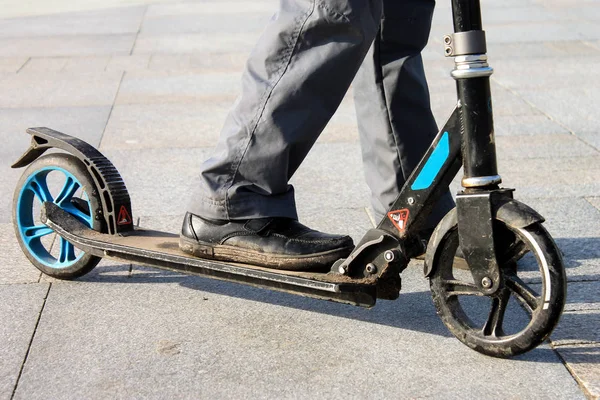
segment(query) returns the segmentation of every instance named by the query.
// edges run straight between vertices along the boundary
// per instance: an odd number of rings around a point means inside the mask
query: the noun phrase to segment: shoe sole
[[[216,245],[194,241],[180,236],[180,249],[184,252],[200,258],[214,260],[231,262],[255,265],[273,269],[295,271],[305,271],[328,270],[334,262],[341,258],[347,257],[353,249],[353,247],[345,247],[324,252],[294,256],[265,253],[233,246],[223,245]]]

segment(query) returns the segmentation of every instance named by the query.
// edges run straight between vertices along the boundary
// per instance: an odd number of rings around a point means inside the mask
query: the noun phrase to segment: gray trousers
[[[297,218],[293,188],[288,182],[299,166],[338,107],[356,75],[354,92],[365,172],[372,195],[372,205],[378,217],[382,217],[397,196],[400,189],[428,147],[437,132],[436,124],[430,109],[429,95],[420,53],[427,43],[435,0],[280,0],[280,8],[268,25],[250,56],[242,80],[242,93],[226,120],[214,156],[202,164],[198,192],[194,196],[189,211],[207,218],[231,220],[279,216]],[[438,204],[431,219],[432,226],[455,204],[448,192]]]

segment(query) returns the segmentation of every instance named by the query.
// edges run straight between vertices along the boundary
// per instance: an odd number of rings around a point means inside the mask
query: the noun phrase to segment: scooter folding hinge
[[[460,248],[472,274],[476,286],[486,295],[492,295],[502,288],[501,272],[497,260],[494,241],[493,212],[491,198],[493,191],[473,194],[458,194],[456,199],[457,209],[458,228]]]
[[[350,255],[345,259],[336,261],[331,269],[331,273],[344,275],[354,279],[361,279],[374,282],[381,277],[386,275],[386,272],[391,268],[396,269],[398,275],[405,268],[408,263],[408,259],[405,254],[403,247],[398,239],[383,230],[375,229],[371,229],[365,235],[361,241]]]

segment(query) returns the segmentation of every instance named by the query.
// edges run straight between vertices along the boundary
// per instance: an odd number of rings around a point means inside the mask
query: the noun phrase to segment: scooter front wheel
[[[40,221],[41,205],[45,202],[52,202],[73,215],[83,223],[96,230],[102,231],[102,222],[94,217],[101,206],[96,188],[84,164],[79,159],[69,154],[57,153],[41,157],[28,166],[18,182],[13,199],[13,224],[18,242],[23,252],[33,265],[47,275],[61,279],[73,279],[91,271],[98,263],[101,258],[82,252],[71,243],[59,236],[55,232]]]
[[[494,221],[494,232],[496,252],[503,282],[500,290],[493,296],[484,295],[475,284],[470,271],[454,261],[459,244],[457,225],[448,231],[440,243],[430,279],[430,287],[436,309],[447,328],[462,342],[478,352],[495,357],[509,357],[529,351],[547,339],[557,324],[565,304],[567,282],[561,255],[552,238],[539,222],[524,228],[512,226],[500,221]]]

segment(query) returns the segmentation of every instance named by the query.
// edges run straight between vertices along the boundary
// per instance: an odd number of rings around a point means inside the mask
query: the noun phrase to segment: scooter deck
[[[230,281],[286,292],[365,307],[373,307],[376,301],[376,288],[374,283],[351,282],[349,278],[333,274],[326,273],[274,270],[252,265],[224,262],[198,258],[179,250],[179,236],[171,233],[138,228],[129,233],[117,235],[104,234],[91,229],[53,203],[45,202],[42,208],[42,222],[82,251],[101,257],[131,262],[158,268]]]

